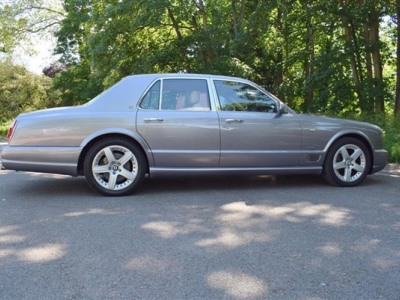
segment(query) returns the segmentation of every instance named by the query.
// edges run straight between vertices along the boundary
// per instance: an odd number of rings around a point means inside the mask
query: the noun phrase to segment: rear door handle
[[[226,123],[242,123],[245,121],[242,119],[226,119],[226,121],[225,119]]]
[[[144,122],[163,122],[163,119],[159,118],[144,118]]]

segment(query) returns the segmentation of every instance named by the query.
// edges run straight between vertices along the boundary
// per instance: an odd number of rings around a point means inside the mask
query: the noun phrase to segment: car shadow
[[[325,182],[321,176],[315,175],[266,175],[264,176],[205,176],[145,178],[142,184],[133,195],[143,196],[155,194],[166,193],[210,192],[245,191],[280,189],[285,189],[290,190],[297,189],[320,188],[335,188]],[[79,195],[85,197],[103,197],[98,194],[89,187],[84,177],[73,177],[65,176],[58,178],[43,174],[34,174],[34,177],[28,177],[24,184],[18,187],[18,191],[14,191],[20,196],[45,195],[49,197],[67,197]],[[367,176],[367,178],[359,187],[372,186],[378,184],[382,184],[384,180],[381,176]],[[28,174],[23,176],[33,176]]]
[[[184,177],[160,178],[146,178],[143,183],[138,192],[140,194],[149,194],[169,192],[179,192],[202,191],[206,191],[210,190],[219,191],[249,190],[286,187],[289,188],[296,188],[300,186],[325,186],[327,185],[323,179],[319,176],[312,175],[302,176],[295,175],[277,176],[265,175],[267,176],[216,176]]]

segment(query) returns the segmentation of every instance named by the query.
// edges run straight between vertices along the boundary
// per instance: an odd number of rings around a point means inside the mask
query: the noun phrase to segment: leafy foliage
[[[59,24],[65,15],[61,4],[61,0],[2,0],[0,3],[0,52],[11,54],[17,46],[23,45],[28,52],[32,52],[34,47],[33,47],[31,38],[35,35],[47,35],[52,34],[59,29]]]
[[[0,123],[4,123],[13,118],[20,113],[58,105],[57,97],[51,90],[52,81],[46,77],[33,74],[29,72],[23,67],[7,63],[0,62]]]
[[[390,59],[393,48],[388,40],[379,39],[379,32],[383,17],[394,15],[394,4],[388,0],[295,1],[229,0],[165,0],[118,1],[108,0],[64,0],[66,16],[58,33],[58,45],[57,52],[63,55],[63,61],[73,67],[63,77],[82,75],[90,91],[99,91],[111,85],[127,74],[159,72],[172,72],[215,73],[246,77],[259,83],[300,111],[342,114],[351,113],[384,112],[387,95],[393,94],[394,84],[383,78],[383,67],[391,63]],[[59,80],[55,83],[70,99],[67,103],[86,101],[91,93],[79,88],[72,92],[68,82]]]

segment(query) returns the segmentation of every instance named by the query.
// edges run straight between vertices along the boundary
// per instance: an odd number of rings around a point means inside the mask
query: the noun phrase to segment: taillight
[[[7,135],[7,141],[10,142],[14,132],[17,124],[17,120],[14,120],[9,129]]]

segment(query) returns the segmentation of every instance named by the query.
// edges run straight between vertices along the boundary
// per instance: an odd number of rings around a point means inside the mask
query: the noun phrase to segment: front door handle
[[[245,121],[242,119],[226,119],[226,121],[225,119],[226,123],[242,123]]]
[[[164,120],[160,118],[144,118],[144,122],[163,122]]]

